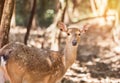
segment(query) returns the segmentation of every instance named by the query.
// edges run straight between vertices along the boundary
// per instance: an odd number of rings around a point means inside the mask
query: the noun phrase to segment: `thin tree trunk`
[[[16,0],[14,3],[14,7],[12,16],[11,21],[11,27],[14,28],[15,28],[16,24],[16,19],[15,21],[16,17]]]
[[[91,8],[94,15],[95,16],[97,16],[97,11],[96,4],[94,0],[90,0]]]
[[[0,24],[1,22],[1,21],[3,10],[5,0],[0,0]]]
[[[65,18],[65,14],[68,6],[68,0],[66,0],[65,3],[66,3],[64,9],[63,7],[63,12],[61,17],[61,21],[64,22]]]
[[[31,25],[32,29],[36,30],[37,28],[37,19],[35,14],[34,14],[32,22],[32,27]]]
[[[27,27],[27,31],[24,38],[24,44],[27,45],[27,41],[30,33],[30,31],[32,24],[33,19],[36,7],[36,0],[33,0],[33,5],[30,15],[31,13]]]
[[[97,15],[102,16],[104,13],[107,7],[108,0],[95,0],[95,2],[97,10]]]
[[[0,28],[0,48],[6,44],[8,43],[9,37],[10,24],[13,11],[14,7],[14,0],[5,0],[5,3],[2,16]]]

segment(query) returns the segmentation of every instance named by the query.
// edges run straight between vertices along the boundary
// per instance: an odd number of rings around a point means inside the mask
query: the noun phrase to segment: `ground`
[[[112,28],[114,28],[106,25],[102,26],[95,24],[91,26],[86,33],[81,36],[81,41],[78,50],[78,56],[75,63],[72,66],[67,72],[64,77],[62,81],[62,83],[120,83],[120,47],[115,44],[112,37]],[[38,48],[42,47],[47,48],[45,47],[49,47],[49,39],[44,35],[45,33],[45,29],[40,29],[40,28],[37,30],[32,30],[29,39],[29,45],[33,46],[37,46]],[[18,41],[23,42],[25,30],[26,29],[17,27],[11,29],[10,37],[10,41]],[[63,42],[62,44],[64,44]]]

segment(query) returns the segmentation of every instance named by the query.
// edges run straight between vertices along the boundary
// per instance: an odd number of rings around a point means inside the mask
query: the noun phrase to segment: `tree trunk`
[[[14,3],[14,7],[12,16],[11,21],[11,27],[14,28],[15,28],[16,24],[16,19],[15,21],[16,17],[16,0]]]
[[[94,16],[97,16],[97,10],[96,5],[94,0],[90,0],[91,8],[92,11]]]
[[[0,48],[4,46],[4,45],[8,43],[9,37],[10,24],[13,11],[14,5],[14,0],[2,0],[6,2],[4,3],[5,2],[1,3],[0,2],[0,6],[1,6],[2,3],[2,7],[3,5],[4,7],[5,8],[1,7],[3,8],[0,7],[1,10],[2,8],[3,10],[4,11],[0,10],[0,17],[1,15],[0,20],[1,21],[0,28]],[[3,70],[2,67],[4,68],[4,66],[0,66],[0,83],[6,83],[8,79],[9,80],[10,80],[8,76],[8,74],[6,77],[7,72],[6,74],[6,71]]]
[[[36,30],[37,28],[37,23],[38,25],[36,15],[34,14],[32,22],[32,26],[31,26],[33,30]]]
[[[108,0],[95,0],[95,2],[97,10],[97,15],[100,16],[104,15],[104,13],[107,7]]]
[[[1,21],[3,9],[5,0],[0,0],[0,23],[1,25]]]
[[[13,11],[14,7],[14,0],[5,0],[5,2],[2,16],[0,28],[0,48],[4,46],[4,45],[8,43],[9,37],[10,24]]]
[[[27,27],[27,31],[24,38],[24,44],[27,45],[27,41],[30,33],[30,31],[32,24],[33,19],[36,7],[36,0],[33,0],[33,5],[30,15],[29,21]]]

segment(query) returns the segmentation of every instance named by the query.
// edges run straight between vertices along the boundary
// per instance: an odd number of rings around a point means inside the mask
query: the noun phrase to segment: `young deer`
[[[67,70],[74,62],[76,60],[77,50],[78,44],[80,40],[80,34],[85,31],[85,28],[82,29],[84,30],[81,30],[75,27],[69,28],[66,27],[64,23],[60,22],[59,21],[58,26],[63,32],[67,33],[66,45],[64,51],[62,55],[60,52],[59,52],[48,50],[33,48],[31,48],[27,46],[20,43],[12,43],[8,44],[1,49],[0,52],[1,57],[6,61],[6,62],[5,66],[8,74],[11,80],[11,83],[56,83],[60,80]]]

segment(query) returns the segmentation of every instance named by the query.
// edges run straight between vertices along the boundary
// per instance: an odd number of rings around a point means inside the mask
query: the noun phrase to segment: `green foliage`
[[[19,25],[26,26],[27,24],[27,23],[29,16],[30,11],[27,3],[29,1],[27,0],[16,0],[16,24]]]
[[[54,13],[55,9],[55,2],[54,4],[55,0],[51,1],[52,0],[37,0],[36,11],[36,13],[35,13],[37,17],[37,19],[36,19],[38,22],[40,26],[45,26],[46,27],[52,23],[55,12]],[[28,22],[31,9],[31,2],[29,2],[33,0],[16,0],[16,24],[19,25],[26,26]]]
[[[52,23],[54,17],[55,11],[54,13],[55,9],[55,2],[54,4],[55,0],[52,1],[52,4],[51,1],[52,0],[39,0],[39,2],[37,4],[37,11],[36,12],[38,17],[38,21],[41,27],[42,26],[46,26],[46,27]]]
[[[44,11],[44,13],[39,14],[39,16],[38,17],[40,18],[38,18],[39,22],[40,26],[46,26],[46,27],[52,23],[54,16],[54,10],[52,9],[46,9],[48,10]]]

